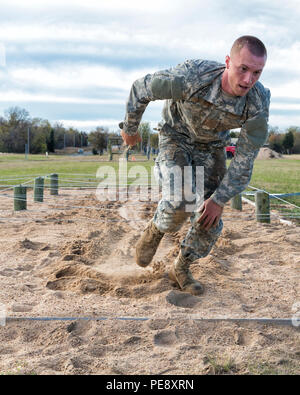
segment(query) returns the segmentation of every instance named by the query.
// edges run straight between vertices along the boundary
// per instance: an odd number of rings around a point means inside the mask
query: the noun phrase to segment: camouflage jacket
[[[222,206],[231,198],[245,189],[250,181],[254,161],[260,148],[266,140],[268,131],[268,122],[270,98],[270,92],[258,81],[245,97],[232,96],[225,93],[221,87],[222,75],[225,69],[224,65],[213,61],[199,60],[189,60],[173,68],[147,75],[133,83],[127,103],[125,120],[122,125],[125,132],[129,135],[135,135],[144,112],[149,102],[157,100],[165,100],[162,116],[163,120],[161,124],[162,129],[166,123],[172,128],[189,136],[191,140],[211,145],[225,145],[229,134],[223,132],[228,129],[241,128],[235,156],[232,160],[224,178],[212,197],[215,202]]]

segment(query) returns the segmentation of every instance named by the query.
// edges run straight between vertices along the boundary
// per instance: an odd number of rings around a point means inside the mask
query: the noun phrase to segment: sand
[[[135,202],[99,202],[92,191],[61,190],[59,196],[47,196],[45,203],[33,203],[29,192],[28,211],[12,212],[12,199],[1,197],[0,228],[0,310],[5,308],[8,318],[5,326],[0,326],[0,373],[5,374],[131,374],[267,374],[278,373],[299,374],[300,357],[299,328],[295,325],[282,325],[254,321],[259,318],[290,319],[300,312],[299,282],[300,238],[299,227],[285,225],[274,219],[270,225],[255,222],[254,207],[244,204],[242,213],[233,211],[228,204],[225,208],[223,234],[209,255],[192,266],[193,275],[205,285],[205,293],[198,298],[182,292],[168,279],[167,272],[178,251],[178,244],[189,227],[186,223],[178,233],[165,236],[151,265],[144,270],[134,263],[134,245],[141,231],[155,210],[155,203]],[[32,317],[74,317],[67,321],[33,321]],[[230,319],[254,319],[251,321],[230,321]]]
[[[262,160],[271,159],[279,159],[283,158],[282,154],[279,153],[267,147],[262,147],[259,151],[257,158],[258,159]]]

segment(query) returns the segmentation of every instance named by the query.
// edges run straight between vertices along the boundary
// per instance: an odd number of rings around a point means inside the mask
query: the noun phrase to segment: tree
[[[159,134],[157,133],[152,133],[150,136],[150,143],[151,147],[156,149],[158,148],[159,138]]]
[[[269,135],[272,134],[280,134],[280,132],[279,127],[270,125],[268,127],[268,131]]]
[[[140,149],[145,151],[150,141],[150,137],[152,133],[150,126],[151,125],[147,122],[144,122],[139,125],[138,131],[140,135],[142,140],[139,145],[139,147]]]
[[[62,123],[56,122],[52,127],[54,135],[54,143],[55,141],[54,149],[63,149],[65,146],[65,136],[66,130],[63,125]]]
[[[30,122],[29,116],[29,112],[25,109],[15,106],[16,107],[11,107],[8,109],[4,111],[5,116],[8,120],[9,125],[12,126],[18,126],[25,123],[26,125]]]
[[[33,154],[41,153],[45,153],[47,150],[47,139],[51,131],[51,126],[49,122],[49,121],[41,119],[42,118],[35,118],[31,120],[30,132],[31,136],[30,146],[31,146],[30,152]]]
[[[241,132],[231,130],[229,134],[230,138],[238,138],[240,133]]]
[[[282,139],[282,134],[280,134],[276,132],[273,130],[272,129],[269,133],[268,142],[269,148],[279,153],[281,153],[283,152]]]
[[[6,109],[4,113],[7,119],[6,124],[7,128],[5,136],[5,141],[4,143],[7,149],[7,152],[23,153],[25,148],[25,144],[28,143],[28,129],[31,124],[28,111],[22,108],[16,106],[14,107],[10,107],[7,111]]]
[[[25,109],[15,106],[4,111],[5,117],[0,116],[0,151],[15,153],[24,153],[26,144],[28,143],[28,134],[30,141],[30,153],[42,153],[46,151],[51,152],[55,152],[55,149],[61,149],[67,146],[78,147],[82,147],[87,145],[87,133],[78,131],[77,129],[71,128],[67,129],[60,123],[56,123],[52,126],[49,121],[39,118],[30,118],[29,112]]]
[[[290,129],[287,133],[286,132],[282,141],[282,144],[285,149],[288,155],[289,154],[290,154],[294,144],[294,136],[292,131]]]
[[[97,127],[95,131],[90,132],[88,136],[88,140],[92,146],[92,147],[98,151],[99,151],[100,155],[104,152],[102,151],[107,148],[108,134],[108,130],[102,127]]]
[[[300,152],[300,129],[299,131],[295,131],[293,132],[294,138],[294,144],[292,149],[292,153],[295,154],[299,154]]]
[[[49,134],[46,138],[47,151],[52,153],[55,152],[55,139],[54,130],[52,127]]]
[[[290,153],[296,154],[300,153],[300,127],[294,126],[290,126],[287,130],[287,132],[292,132],[294,139],[293,146],[291,149]]]
[[[87,147],[88,143],[88,134],[85,132],[80,132],[81,142],[81,147]]]

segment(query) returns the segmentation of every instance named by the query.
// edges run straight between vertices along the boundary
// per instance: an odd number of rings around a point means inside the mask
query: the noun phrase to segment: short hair
[[[257,38],[253,36],[251,36],[245,35],[240,37],[234,42],[232,47],[231,49],[230,56],[234,55],[235,53],[239,53],[244,46],[247,46],[248,50],[254,55],[260,57],[266,56],[267,58],[267,51],[265,46],[262,41]]]

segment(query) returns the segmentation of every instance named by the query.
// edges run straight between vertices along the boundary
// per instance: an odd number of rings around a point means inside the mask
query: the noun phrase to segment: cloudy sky
[[[241,35],[248,34],[257,36],[264,42],[268,50],[268,61],[260,81],[271,90],[270,125],[283,129],[292,125],[300,125],[300,0],[253,0],[249,2],[242,0],[154,0],[148,1],[122,0],[22,0],[0,0],[0,117],[8,107],[19,106],[29,111],[31,117],[47,119],[52,123],[59,121],[65,125],[88,131],[98,126],[106,126],[113,130],[118,130],[118,122],[124,119],[125,105],[132,82],[148,73],[171,67],[188,59],[202,58],[223,62],[234,40]],[[160,119],[162,102],[151,102],[144,115],[143,121],[149,121],[153,127]]]

